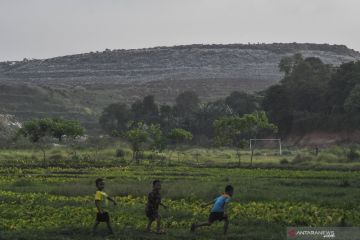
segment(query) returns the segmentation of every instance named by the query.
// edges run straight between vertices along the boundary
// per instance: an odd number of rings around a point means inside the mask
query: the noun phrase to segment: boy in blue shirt
[[[214,200],[208,203],[203,205],[203,207],[205,207],[213,204],[210,215],[209,214],[208,222],[206,222],[198,224],[193,223],[191,226],[191,232],[193,232],[199,227],[208,226],[212,225],[212,223],[216,221],[220,221],[224,220],[224,234],[226,234],[228,227],[229,223],[228,216],[225,211],[226,207],[229,202],[231,197],[232,197],[234,189],[231,185],[227,185],[225,189],[225,193]]]

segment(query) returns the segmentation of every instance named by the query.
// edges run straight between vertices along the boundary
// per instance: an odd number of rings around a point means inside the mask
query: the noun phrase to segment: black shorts
[[[224,214],[224,212],[211,212],[208,219],[209,222],[212,223],[216,221],[220,221],[229,219],[228,218],[227,215]]]
[[[146,210],[146,215],[148,219],[152,221],[156,220],[159,216],[158,211],[156,210]]]
[[[100,222],[109,222],[109,216],[108,212],[99,213],[98,211],[96,218],[97,221]]]

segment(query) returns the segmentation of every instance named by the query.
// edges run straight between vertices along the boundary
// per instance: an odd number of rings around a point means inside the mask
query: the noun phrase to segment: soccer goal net
[[[254,153],[255,149],[258,154],[269,155],[282,155],[282,148],[281,139],[250,139],[249,142],[250,151],[253,153]]]

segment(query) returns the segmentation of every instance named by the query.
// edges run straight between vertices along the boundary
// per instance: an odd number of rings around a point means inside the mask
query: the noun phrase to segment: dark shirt
[[[161,202],[161,196],[159,192],[153,191],[148,194],[148,202],[147,204],[148,210],[155,211],[153,210],[157,211]]]

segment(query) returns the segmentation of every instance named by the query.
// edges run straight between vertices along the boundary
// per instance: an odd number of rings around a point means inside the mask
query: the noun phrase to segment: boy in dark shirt
[[[147,202],[145,210],[147,218],[148,218],[148,222],[146,230],[148,232],[150,232],[152,223],[156,220],[157,224],[157,229],[156,233],[162,233],[164,232],[160,230],[161,222],[161,217],[159,213],[158,212],[159,205],[163,206],[166,210],[167,207],[161,203],[161,197],[160,193],[161,187],[161,182],[158,180],[154,180],[153,183],[153,190],[148,195],[148,202]]]

